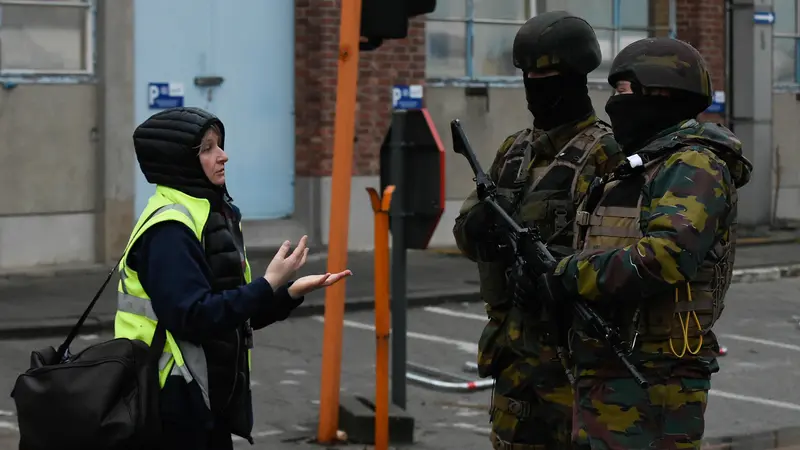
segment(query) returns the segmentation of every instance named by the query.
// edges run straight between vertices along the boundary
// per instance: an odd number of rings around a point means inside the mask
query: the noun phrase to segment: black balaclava
[[[534,127],[545,130],[549,130],[563,124],[578,120],[593,112],[593,107],[588,93],[587,76],[573,73],[564,73],[548,77],[538,78],[524,78],[524,83],[529,111],[534,115]]]
[[[702,109],[696,99],[687,97],[674,92],[669,96],[643,94],[641,87],[636,83],[632,83],[633,94],[614,94],[607,102],[605,109],[610,119],[615,139],[627,155],[632,154],[646,144],[657,135],[667,129],[677,125],[683,121],[694,118]]]

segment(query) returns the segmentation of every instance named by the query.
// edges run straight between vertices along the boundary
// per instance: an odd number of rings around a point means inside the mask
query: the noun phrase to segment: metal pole
[[[374,214],[375,251],[374,260],[375,273],[374,277],[375,291],[375,322],[376,344],[376,385],[375,408],[375,433],[374,450],[387,450],[389,441],[389,337],[390,333],[389,290],[389,212],[394,186],[390,185],[384,189],[383,196],[379,196],[375,188],[367,188]]]
[[[404,190],[405,162],[403,147],[403,138],[406,121],[406,110],[395,110],[392,117],[391,148],[391,170],[390,179],[395,188],[390,210],[392,239],[391,262],[391,319],[392,327],[391,338],[392,346],[391,350],[392,370],[392,402],[400,408],[406,409],[406,329],[407,325],[406,272],[405,213],[405,194]]]

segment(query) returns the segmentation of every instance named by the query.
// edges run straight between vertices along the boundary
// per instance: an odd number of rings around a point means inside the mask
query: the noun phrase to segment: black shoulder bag
[[[158,364],[166,339],[166,331],[159,321],[150,346],[141,340],[117,338],[91,346],[74,355],[69,355],[69,347],[122,260],[121,256],[83,314],[59,348],[50,347],[31,353],[30,369],[18,376],[11,394],[16,404],[20,436],[19,450],[79,449],[84,450],[133,450],[158,448],[161,433]]]

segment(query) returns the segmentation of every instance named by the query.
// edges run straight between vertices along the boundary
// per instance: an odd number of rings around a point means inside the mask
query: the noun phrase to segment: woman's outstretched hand
[[[332,275],[331,273],[304,276],[294,281],[288,289],[290,295],[293,299],[297,299],[308,294],[318,289],[327,287],[332,285],[347,277],[351,276],[352,273],[349,269]]]
[[[288,253],[291,245],[289,241],[285,241],[275,256],[267,267],[264,277],[274,289],[284,285],[293,277],[297,270],[305,264],[308,255],[307,238],[305,234],[300,240],[297,246],[291,254]]]

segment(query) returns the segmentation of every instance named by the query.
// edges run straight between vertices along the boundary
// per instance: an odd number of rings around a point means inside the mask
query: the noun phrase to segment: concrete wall
[[[41,264],[55,264],[69,262],[92,262],[95,257],[94,239],[95,181],[98,171],[96,160],[96,93],[94,84],[20,84],[11,89],[0,91],[0,166],[0,189],[4,194],[0,199],[0,269]]]
[[[773,98],[773,119],[774,171],[774,182],[777,186],[777,192],[773,193],[776,210],[776,219],[800,220],[800,93],[774,93]]]
[[[95,77],[37,79],[27,78],[0,91],[0,186],[4,194],[0,199],[0,270],[19,269],[33,266],[109,262],[116,260],[130,232],[132,217],[133,169],[134,156],[130,141],[133,122],[132,89],[132,17],[133,0],[114,0],[112,9],[107,0],[100,0],[96,10],[97,61]]]

